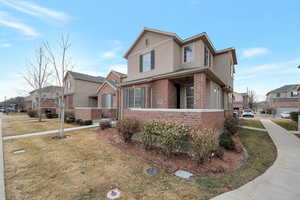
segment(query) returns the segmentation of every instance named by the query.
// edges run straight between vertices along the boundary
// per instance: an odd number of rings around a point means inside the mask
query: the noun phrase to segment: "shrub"
[[[35,117],[37,117],[38,113],[37,115],[37,111],[33,110],[31,110],[27,112],[28,116],[32,118]]]
[[[88,125],[92,125],[93,124],[92,120],[81,120],[80,126],[81,124],[81,126]]]
[[[215,155],[213,156],[221,159],[223,159],[224,154],[224,150],[223,149],[219,147],[219,148],[216,149],[211,152]]]
[[[76,124],[81,125],[83,120],[81,119],[76,119],[76,122],[75,120]]]
[[[234,117],[226,117],[224,123],[224,127],[227,131],[233,135],[237,133],[239,128],[239,119]]]
[[[290,115],[291,119],[296,122],[298,122],[298,118],[299,112],[291,112]]]
[[[49,119],[56,118],[58,118],[58,114],[54,113],[46,113],[46,117]]]
[[[132,139],[133,134],[139,131],[140,131],[140,126],[141,128],[140,121],[133,119],[123,119],[118,121],[116,127],[119,132],[121,136],[121,137],[125,143],[127,143],[131,142],[131,137]]]
[[[218,138],[216,133],[213,129],[203,128],[205,129],[200,129],[192,130],[191,134],[192,150],[192,155],[193,159],[197,161],[198,164],[203,163],[209,160],[212,156],[213,151],[215,151],[218,147]]]
[[[233,140],[231,138],[227,133],[222,133],[219,137],[219,145],[223,147],[228,150],[232,150],[231,151],[235,150],[235,144]]]
[[[71,123],[75,122],[75,116],[74,112],[68,111],[66,111],[64,117],[64,118],[67,123]]]
[[[182,124],[175,122],[152,120],[154,121],[148,122],[147,122],[143,129],[142,138],[145,148],[151,148],[157,142],[160,146],[162,148],[162,152],[168,156],[169,156],[173,153],[178,152],[182,152],[184,149],[189,131],[189,129]]]
[[[103,130],[104,130],[108,128],[112,128],[111,127],[110,121],[106,120],[105,121],[101,121],[100,120],[99,125],[102,131]]]

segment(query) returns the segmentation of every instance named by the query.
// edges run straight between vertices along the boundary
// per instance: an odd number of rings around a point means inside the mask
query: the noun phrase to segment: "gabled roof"
[[[184,45],[188,43],[198,39],[202,39],[208,46],[214,55],[222,54],[223,53],[232,52],[233,60],[234,60],[234,64],[237,64],[237,59],[236,55],[235,48],[231,47],[226,49],[220,50],[216,50],[209,38],[206,32],[203,32],[201,33],[185,39],[181,39],[176,33],[168,32],[150,28],[145,27],[134,42],[127,51],[123,57],[127,59],[129,54],[137,43],[141,39],[145,32],[152,32],[172,37],[179,45]]]
[[[86,81],[99,83],[103,83],[105,80],[105,78],[101,76],[93,76],[86,74],[70,71],[66,72],[69,73],[74,79]]]
[[[120,78],[124,78],[128,76],[127,75],[117,71],[113,70],[111,70],[111,71],[107,76],[107,77],[112,73],[113,73],[120,77]]]
[[[101,83],[100,87],[97,89],[97,93],[99,93],[99,92],[107,83],[109,85],[116,90],[119,88],[119,84],[116,83],[112,81],[106,80],[105,81],[102,85]]]
[[[42,88],[41,91],[44,92],[58,91],[62,89],[60,86],[56,86],[50,85],[52,86],[47,86]],[[28,93],[30,93],[31,94],[38,90],[37,88],[36,90],[34,90]]]
[[[287,92],[292,90],[297,89],[297,87],[300,85],[298,84],[292,84],[288,85],[285,85],[279,88],[273,90],[267,93],[267,95],[271,93],[278,92]]]

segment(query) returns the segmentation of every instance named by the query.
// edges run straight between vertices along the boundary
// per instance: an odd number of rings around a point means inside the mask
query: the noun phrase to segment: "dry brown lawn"
[[[3,128],[2,135],[5,136],[9,136],[25,134],[30,133],[46,131],[58,129],[59,127],[59,123],[57,119],[46,120],[42,122],[38,122],[36,118],[19,118],[15,119],[4,119],[3,122]],[[72,124],[66,124],[65,122],[65,128],[69,128],[74,127],[76,126]]]
[[[247,148],[252,148],[249,150],[250,161],[239,169],[228,174],[188,180],[182,179],[161,171],[156,176],[149,176],[144,174],[144,170],[150,167],[147,163],[136,157],[125,153],[102,140],[96,131],[88,130],[82,130],[68,133],[71,137],[63,140],[52,139],[52,135],[37,136],[33,137],[7,141],[4,142],[5,171],[7,199],[12,200],[96,200],[105,199],[106,194],[110,189],[119,188],[123,193],[120,199],[125,200],[138,200],[142,199],[147,200],[167,199],[174,200],[195,200],[208,199],[218,194],[237,187],[247,182],[265,171],[273,162],[276,156],[275,148],[267,134],[263,132],[251,132],[247,130],[241,132],[241,138]],[[19,149],[25,149],[25,153],[14,154],[13,152]],[[258,144],[262,148],[257,148]]]

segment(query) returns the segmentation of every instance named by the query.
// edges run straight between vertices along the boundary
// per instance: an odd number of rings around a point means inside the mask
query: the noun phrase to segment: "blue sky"
[[[241,1],[223,1],[193,0],[179,1],[173,0],[131,1],[119,0],[109,1],[91,0],[87,1],[55,0],[0,0],[0,102],[5,96],[10,97],[21,94],[29,89],[20,76],[29,60],[33,57],[35,50],[44,39],[53,44],[57,41],[62,33],[69,33],[72,41],[71,54],[75,65],[74,70],[95,75],[106,75],[111,68],[124,72],[126,68],[126,62],[123,58],[124,53],[144,27],[149,27],[177,33],[180,37],[185,38],[201,32],[207,32],[215,47],[221,49],[233,46],[237,49],[239,63],[236,67],[235,82],[235,91],[244,92],[247,88],[255,90],[258,95],[259,99],[263,99],[263,95],[270,90],[285,84],[299,83],[300,70],[296,68],[300,63],[300,40],[299,33],[300,22],[299,1]]]

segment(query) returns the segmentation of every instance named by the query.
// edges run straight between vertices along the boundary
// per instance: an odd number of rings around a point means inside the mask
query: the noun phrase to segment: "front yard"
[[[265,128],[261,122],[259,121],[261,120],[247,119],[240,119],[240,122],[242,126],[247,126],[257,128],[265,129]]]
[[[46,131],[58,129],[59,127],[59,123],[58,119],[53,119],[49,120],[45,119],[44,120],[43,122],[38,122],[37,120],[39,119],[35,118],[18,118],[16,119],[4,119],[3,122],[3,131],[2,135],[5,136],[9,136],[25,134],[30,133]],[[65,123],[65,128],[68,128],[75,127],[75,125]]]
[[[179,200],[208,199],[219,194],[236,188],[248,182],[264,172],[267,168],[271,166],[276,157],[276,150],[274,145],[267,133],[241,129],[240,134],[241,140],[247,149],[250,156],[249,160],[240,168],[224,174],[215,175],[187,180],[176,177],[173,175],[160,170],[158,174],[153,176],[146,175],[144,171],[151,166],[142,160],[130,154],[123,152],[100,138],[102,133],[92,130],[85,130],[70,132],[68,133],[71,137],[62,140],[52,139],[52,135],[37,136],[4,142],[5,171],[7,200],[27,199],[34,200],[53,200],[62,199],[66,200],[99,199],[105,199],[106,193],[111,189],[117,188],[122,191],[122,195],[120,199],[177,199]],[[16,154],[12,152],[23,148],[26,152]]]
[[[297,123],[291,120],[279,119],[275,119],[277,120],[271,120],[275,123],[283,128],[284,128],[289,131],[297,131],[298,127],[297,129]]]

